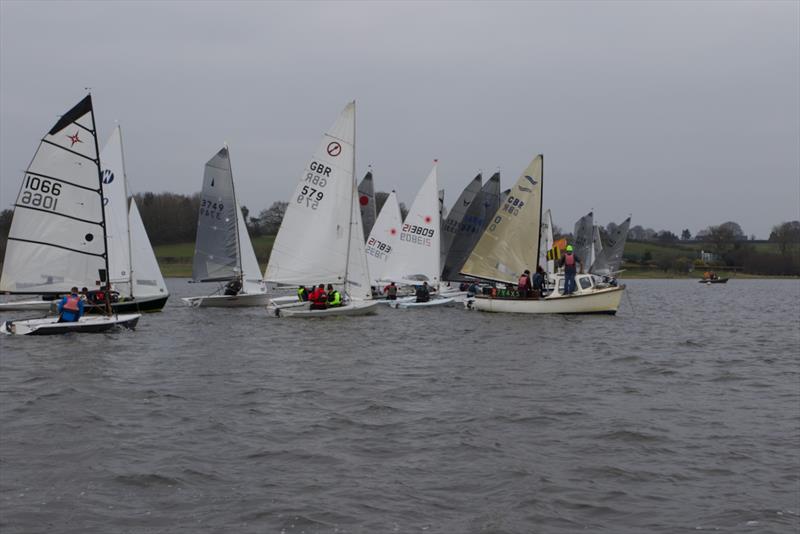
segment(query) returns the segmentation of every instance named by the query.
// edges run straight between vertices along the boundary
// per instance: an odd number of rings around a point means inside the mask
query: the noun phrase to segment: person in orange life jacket
[[[387,293],[387,300],[397,300],[397,291],[398,289],[394,282],[392,282],[385,286],[383,290],[384,293]]]
[[[564,295],[572,294],[576,290],[575,277],[577,270],[577,265],[580,264],[580,272],[583,273],[583,262],[578,256],[574,254],[572,245],[567,245],[565,256],[562,256],[559,262],[559,267],[564,267],[565,279]]]
[[[326,309],[328,305],[327,304],[327,295],[324,284],[319,284],[319,286],[313,291],[309,297],[309,301],[311,302],[310,309]]]
[[[336,290],[334,288],[332,284],[328,284],[327,289],[327,303],[328,307],[338,307],[342,305],[341,294]]]
[[[59,318],[58,322],[77,322],[84,312],[84,304],[79,295],[77,287],[71,287],[71,294],[63,297],[58,305]]]
[[[523,274],[519,277],[517,290],[519,294],[520,298],[527,298],[531,296],[532,289],[532,285],[530,275],[530,271],[526,269]]]

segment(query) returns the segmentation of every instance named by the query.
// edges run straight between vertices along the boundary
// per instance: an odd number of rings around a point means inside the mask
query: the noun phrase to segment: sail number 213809
[[[27,174],[19,200],[21,205],[55,211],[61,191],[61,184],[57,182]]]

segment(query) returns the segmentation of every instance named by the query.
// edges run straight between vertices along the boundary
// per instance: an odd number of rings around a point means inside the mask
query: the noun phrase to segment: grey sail
[[[492,218],[500,206],[500,173],[495,173],[483,186],[464,216],[458,228],[458,232],[453,241],[447,256],[442,275],[442,280],[451,281],[467,280],[467,278],[459,273]]]
[[[511,188],[506,190],[501,193],[500,204],[505,204],[506,199],[507,199],[511,192]]]
[[[625,221],[614,230],[608,237],[602,249],[591,268],[590,272],[602,276],[609,276],[613,275],[619,271],[623,261],[623,255],[631,220],[629,216]]]
[[[228,148],[224,147],[206,163],[199,212],[192,277],[196,281],[218,281],[231,280],[241,272],[238,256],[238,244],[236,206]]]
[[[574,228],[573,251],[576,256],[583,262],[583,266],[588,269],[589,263],[591,260],[591,251],[593,239],[593,212],[589,212],[588,214],[580,218],[576,223]]]
[[[362,221],[364,235],[368,237],[375,223],[377,217],[373,177],[372,173],[370,170],[362,180],[358,188],[360,210]]]
[[[441,265],[445,266],[447,256],[453,242],[458,232],[458,229],[468,209],[481,189],[482,183],[482,175],[478,174],[475,178],[470,181],[452,207],[446,217],[442,225],[441,254]]]

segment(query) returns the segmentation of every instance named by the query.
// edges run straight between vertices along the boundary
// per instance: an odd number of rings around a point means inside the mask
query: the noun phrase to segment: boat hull
[[[162,310],[168,299],[169,295],[163,296],[159,296],[149,297],[141,297],[131,300],[112,303],[112,311],[115,313],[127,313],[156,312]],[[15,301],[0,303],[0,312],[9,311],[40,311],[56,313],[59,299],[49,301],[37,300]],[[86,314],[103,314],[105,311],[105,307],[101,305],[85,305]]]
[[[559,295],[541,299],[528,299],[494,298],[483,296],[479,296],[466,302],[468,308],[481,311],[503,313],[544,314],[616,314],[620,303],[624,287],[615,287],[582,294],[565,296]]]
[[[434,298],[426,302],[416,302],[415,296],[408,299],[400,299],[390,302],[390,307],[403,309],[412,308],[422,308],[452,305],[455,301],[454,297],[440,298]]]
[[[702,279],[698,281],[699,283],[710,284],[723,284],[727,283],[729,279],[727,278],[718,278],[716,279]]]
[[[276,316],[281,317],[309,318],[318,318],[342,316],[359,316],[368,315],[376,313],[378,302],[370,300],[371,301],[357,301],[351,302],[345,305],[321,310],[312,310],[307,307],[296,306],[287,308],[276,308],[274,312]]]
[[[110,316],[84,316],[75,322],[58,323],[58,317],[51,317],[27,320],[7,321],[0,323],[0,332],[11,335],[54,335],[70,333],[101,333],[119,327],[134,329],[142,314],[118,314]]]
[[[182,298],[181,300],[186,304],[192,307],[248,307],[265,306],[269,303],[269,299],[266,293],[257,293],[255,294],[223,295],[215,295],[194,297]]]

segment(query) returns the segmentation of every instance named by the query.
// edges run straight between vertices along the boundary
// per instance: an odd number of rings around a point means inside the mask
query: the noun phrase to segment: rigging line
[[[87,186],[80,185],[64,179],[51,176],[27,170],[25,173],[31,175],[42,178],[60,182],[78,188],[97,193],[100,189],[94,189]]]
[[[66,147],[60,145],[51,141],[44,139],[42,139],[41,143],[45,143],[63,150],[80,157],[85,159],[95,164],[99,161],[97,160]]]

